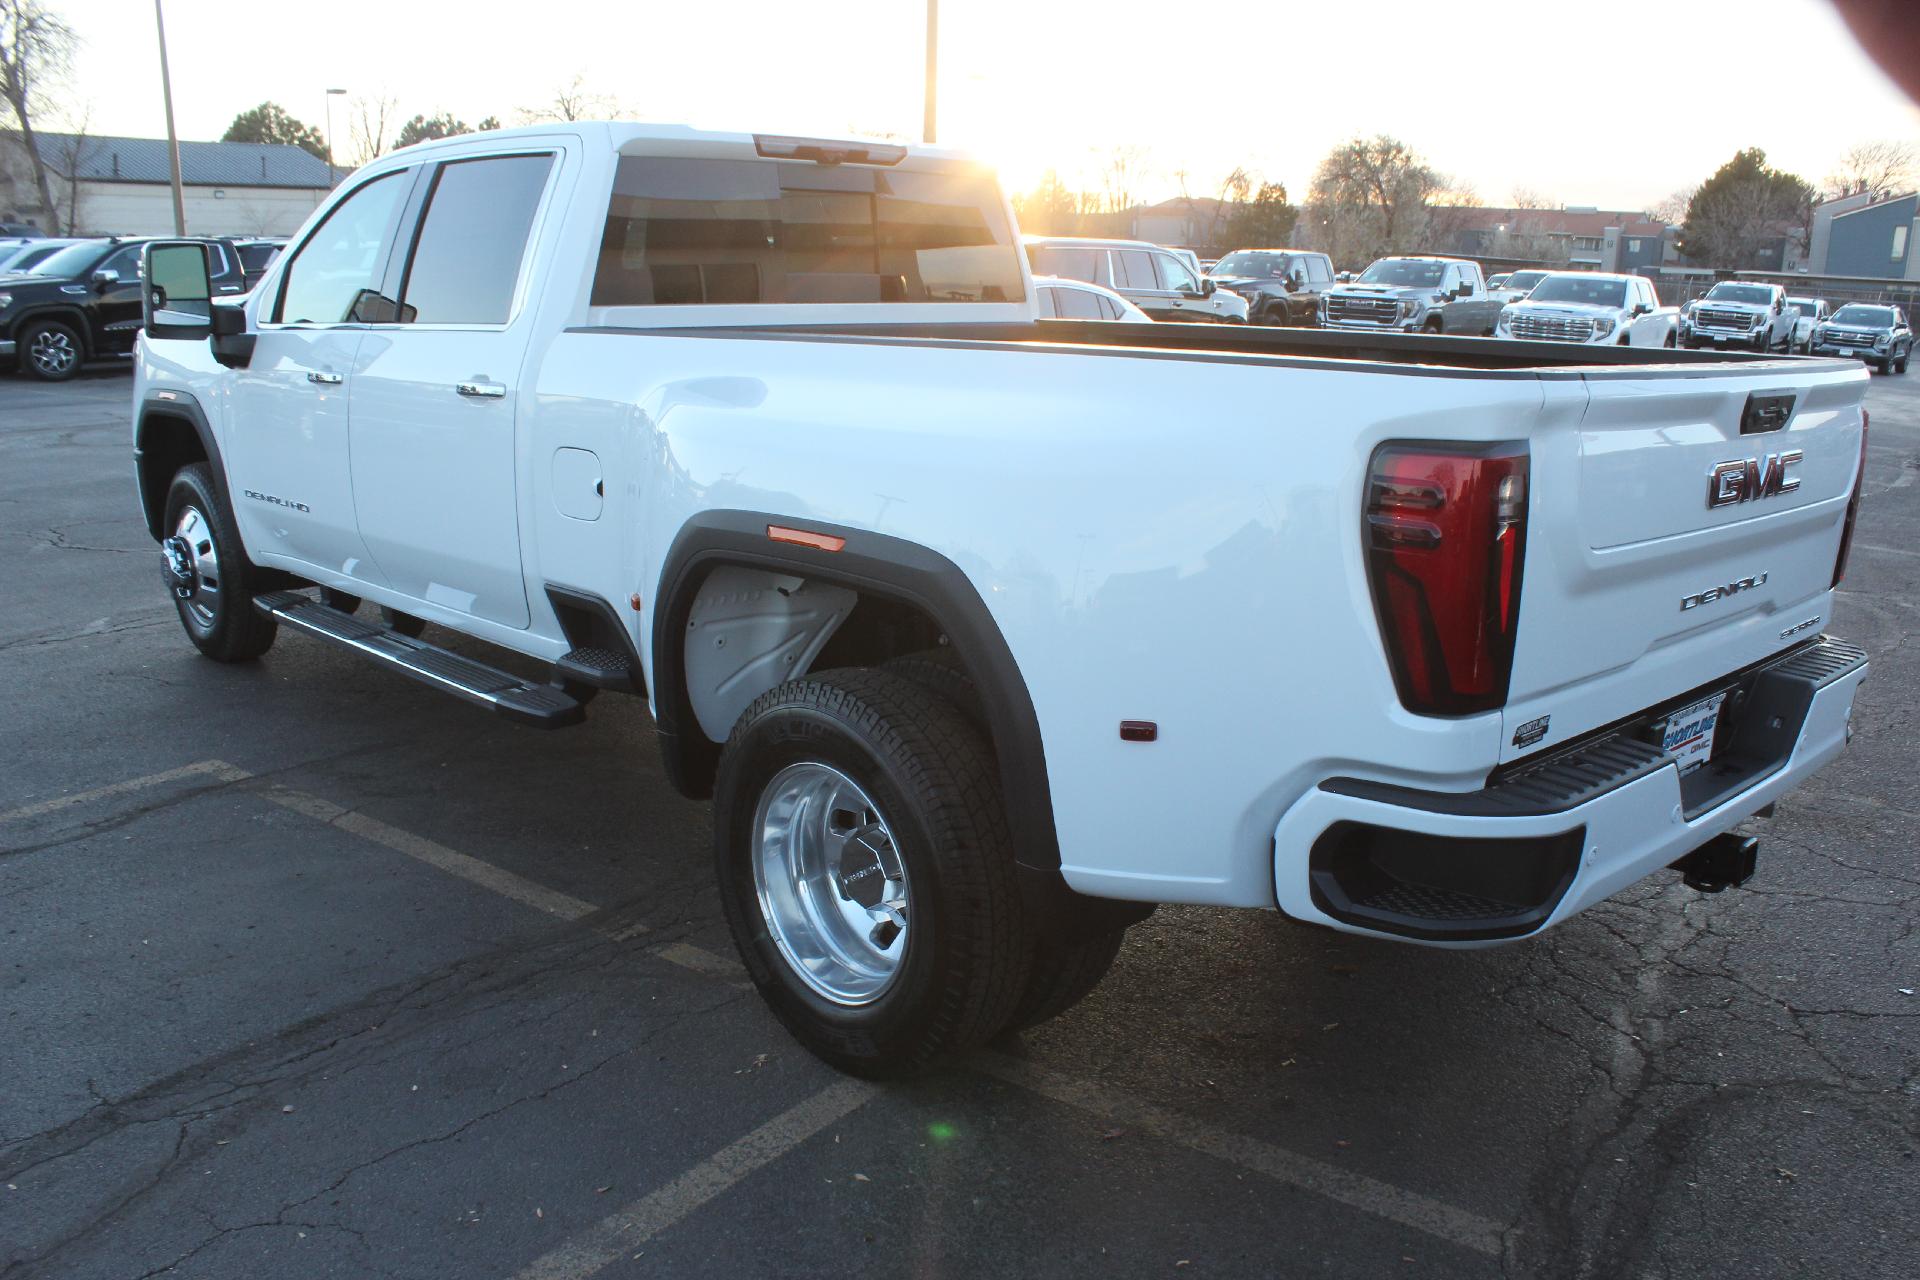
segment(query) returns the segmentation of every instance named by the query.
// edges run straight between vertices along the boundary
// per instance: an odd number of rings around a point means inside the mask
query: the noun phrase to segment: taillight
[[[1867,445],[1868,413],[1863,407],[1862,414],[1859,463],[1855,481],[1846,512],[1831,587],[1837,588],[1844,577],[1863,487]]]
[[[1400,699],[1409,710],[1424,714],[1460,715],[1500,708],[1506,701],[1514,651],[1526,536],[1528,456],[1524,442],[1474,447],[1403,443],[1381,446],[1373,455],[1368,483],[1365,532],[1369,577],[1375,606]]]

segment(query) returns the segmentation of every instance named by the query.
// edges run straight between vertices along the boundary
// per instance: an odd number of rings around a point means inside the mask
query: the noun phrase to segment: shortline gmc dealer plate
[[[1675,711],[1666,719],[1661,738],[1663,751],[1674,757],[1680,773],[1684,775],[1708,761],[1711,756],[1720,709],[1727,695],[1725,690]]]

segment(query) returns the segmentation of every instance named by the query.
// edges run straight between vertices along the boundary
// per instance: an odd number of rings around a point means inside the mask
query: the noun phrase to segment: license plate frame
[[[1712,756],[1721,714],[1730,691],[1723,689],[1675,710],[1660,720],[1658,732],[1663,752],[1672,757],[1681,776],[1685,776],[1709,762]]]

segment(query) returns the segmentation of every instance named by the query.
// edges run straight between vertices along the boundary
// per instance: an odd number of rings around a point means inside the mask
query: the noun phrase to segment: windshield
[[[1709,300],[1767,305],[1772,301],[1771,291],[1763,286],[1722,283],[1714,286],[1705,297]]]
[[[1541,271],[1518,271],[1507,277],[1504,288],[1525,292],[1533,290],[1549,273]]]
[[[1284,279],[1289,265],[1288,256],[1279,254],[1252,252],[1235,252],[1220,260],[1210,273],[1216,276],[1246,277],[1268,279]]]
[[[101,242],[84,242],[68,246],[30,267],[31,274],[63,278],[75,278],[92,266],[111,246]]]
[[[1857,305],[1849,305],[1842,307],[1830,317],[1833,322],[1874,327],[1892,327],[1895,322],[1895,313],[1892,307]]]
[[[1444,268],[1441,262],[1403,259],[1383,259],[1372,264],[1360,277],[1360,282],[1407,286],[1437,287],[1441,281]]]
[[[1592,278],[1575,275],[1550,276],[1531,291],[1528,302],[1560,302],[1620,308],[1625,305],[1626,285],[1624,281]]]

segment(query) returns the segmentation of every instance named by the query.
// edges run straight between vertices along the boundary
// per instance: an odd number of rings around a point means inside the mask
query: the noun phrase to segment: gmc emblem
[[[1710,509],[1776,496],[1794,491],[1801,485],[1800,477],[1788,475],[1788,469],[1803,460],[1804,451],[1796,449],[1762,456],[1758,459],[1731,460],[1717,464],[1710,473],[1707,500]]]

